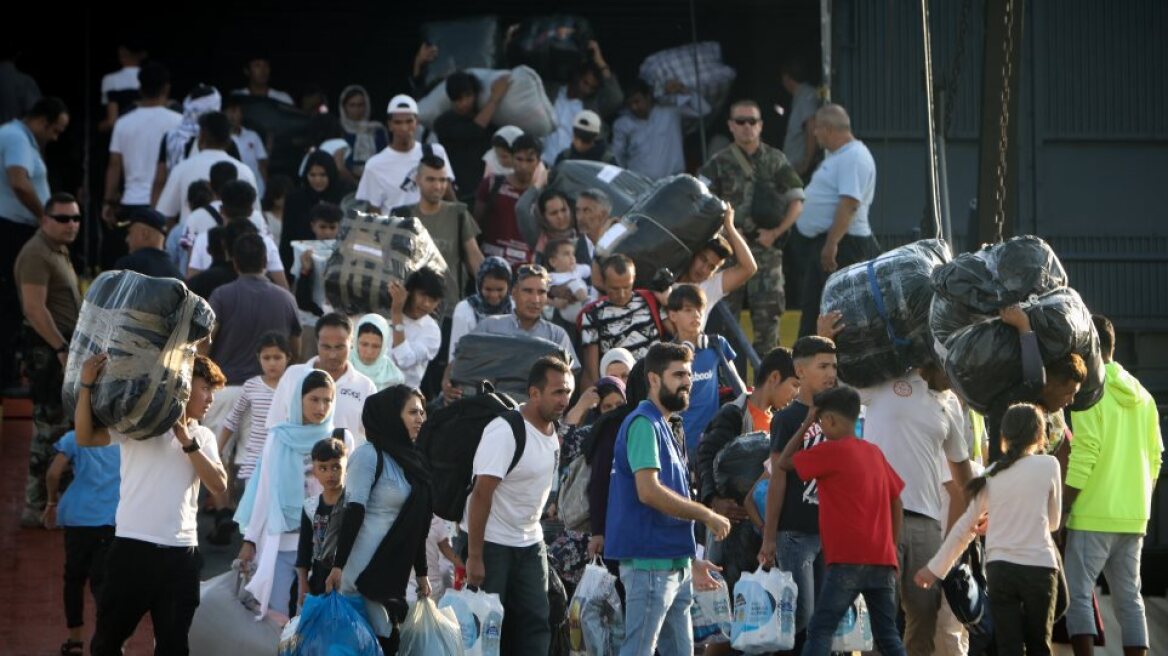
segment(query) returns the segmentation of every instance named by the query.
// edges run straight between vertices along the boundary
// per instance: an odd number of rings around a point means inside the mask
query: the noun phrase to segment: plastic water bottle
[[[482,629],[482,652],[483,656],[498,656],[500,652],[500,647],[502,616],[496,611],[492,610],[486,617]]]
[[[788,586],[783,589],[779,607],[780,632],[782,636],[791,636],[793,640],[795,633],[795,610],[797,601],[795,591],[792,587]]]
[[[866,605],[861,597],[859,605],[859,615],[857,621],[861,628],[861,638],[865,645],[873,643],[873,638],[869,615]]]

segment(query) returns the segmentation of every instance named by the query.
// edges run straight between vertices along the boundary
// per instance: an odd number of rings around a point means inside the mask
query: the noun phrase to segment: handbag
[[[732,145],[730,149],[736,161],[751,184],[752,189],[750,218],[759,229],[772,229],[778,227],[786,213],[787,203],[770,182],[756,179],[753,166],[740,149]]]

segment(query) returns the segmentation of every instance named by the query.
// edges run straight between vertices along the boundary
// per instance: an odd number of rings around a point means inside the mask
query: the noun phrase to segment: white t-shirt
[[[429,363],[439,352],[441,340],[441,329],[433,317],[427,315],[416,320],[403,315],[403,324],[405,331],[404,341],[392,349],[392,358],[405,377],[405,383],[413,387],[419,386]]]
[[[490,513],[485,528],[484,539],[495,544],[514,547],[526,547],[544,540],[540,519],[549,496],[558,459],[559,444],[557,434],[553,431],[550,435],[543,433],[525,419],[527,437],[524,451],[514,470],[507,472],[515,452],[515,438],[510,425],[505,418],[500,417],[488,424],[484,431],[473,461],[473,474],[494,476],[502,479],[495,490]],[[469,500],[462,524],[463,530],[468,530]]]
[[[294,105],[294,100],[288,93],[270,88],[269,87],[267,97],[271,99],[287,105]],[[233,95],[250,96],[251,94],[249,89],[245,87],[231,91]]]
[[[268,160],[268,154],[261,138],[258,133],[247,128],[242,128],[240,134],[233,134],[233,139],[240,153],[241,161],[251,170],[256,181],[257,196],[262,199],[265,191],[265,185],[258,162]]]
[[[214,217],[204,208],[200,208],[190,213],[183,225],[185,233],[184,238],[192,241],[200,234],[210,230],[218,225]],[[256,227],[258,232],[262,235],[271,235],[269,224],[263,212],[253,211],[248,218]],[[222,202],[218,200],[211,201],[211,206],[221,213]]]
[[[905,485],[900,497],[905,510],[923,514],[943,523],[941,490],[942,484],[941,467],[947,467],[946,461],[958,463],[969,459],[966,435],[970,428],[957,398],[952,392],[933,392],[916,372],[905,377],[892,380],[876,387],[860,390],[862,401],[865,406],[864,439],[877,445]]]
[[[476,314],[474,310],[466,299],[462,299],[456,306],[452,318],[449,352],[449,356],[452,360],[456,352],[456,347],[461,338],[472,331],[473,331],[478,322]]]
[[[365,432],[362,420],[362,413],[365,399],[377,392],[376,385],[366,376],[349,365],[339,380],[335,380],[336,396],[334,407],[334,427],[347,429],[353,433],[356,447],[360,446],[366,442]],[[317,359],[313,358],[310,362],[288,367],[275,392],[265,424],[269,430],[287,419],[288,410],[293,394],[300,391],[293,388],[303,379],[307,369],[315,368]]]
[[[120,497],[116,517],[116,536],[167,546],[198,546],[197,519],[200,481],[188,454],[184,453],[172,429],[161,435],[143,440],[130,439],[110,429],[111,443],[120,444]],[[216,438],[210,429],[196,424],[188,429],[190,437],[198,443],[207,459],[216,463],[220,462]]]
[[[704,293],[706,297],[706,305],[702,312],[701,325],[703,331],[712,308],[725,296],[724,283],[724,271],[718,271],[705,281],[697,285]]]
[[[103,106],[110,103],[109,94],[118,91],[136,90],[140,89],[140,83],[138,77],[140,68],[136,66],[131,66],[122,68],[117,71],[104,75],[101,82],[101,102]],[[157,155],[157,147],[154,154]]]
[[[209,229],[199,233],[194,239],[188,264],[188,268],[198,271],[204,271],[210,268],[213,259],[208,251]],[[278,246],[269,235],[260,234],[265,244],[267,256],[267,272],[280,272],[284,271],[282,262],[279,256]]]
[[[237,167],[238,179],[248,183],[255,187],[256,183],[254,175],[248,167],[221,150],[205,150],[192,155],[175,166],[171,171],[156,205],[155,209],[167,217],[179,216],[180,221],[185,221],[191,212],[187,199],[187,192],[191,183],[200,180],[210,180],[210,169],[218,162],[226,161],[234,163]],[[258,195],[254,206],[257,211],[262,211]]]
[[[556,157],[571,144],[573,132],[572,126],[575,116],[585,108],[581,99],[571,99],[567,97],[567,85],[563,85],[558,91],[553,103],[553,109],[556,116],[556,127],[554,131],[544,137],[544,146],[542,158],[549,168],[554,165]]]
[[[138,107],[116,120],[111,136],[110,152],[121,154],[125,184],[121,203],[125,205],[149,205],[161,142],[166,133],[180,125],[182,118],[180,114],[164,107]]]
[[[365,169],[356,193],[356,199],[367,202],[387,213],[394,208],[419,202],[420,194],[415,178],[416,169],[423,155],[423,146],[415,141],[414,147],[407,153],[400,152],[389,146],[369,159],[365,164]],[[445,173],[448,178],[454,180],[454,174],[445,150],[440,144],[432,144],[433,153],[446,161]]]

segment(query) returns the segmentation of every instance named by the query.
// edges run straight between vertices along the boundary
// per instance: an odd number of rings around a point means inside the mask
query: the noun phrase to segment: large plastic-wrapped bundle
[[[534,70],[526,66],[519,66],[511,70],[495,70],[479,68],[468,69],[466,72],[476,77],[481,84],[478,102],[480,107],[489,100],[491,85],[502,75],[510,75],[511,84],[499,103],[492,120],[496,125],[513,125],[530,134],[541,137],[551,133],[556,127],[554,108],[539,76]],[[419,120],[425,124],[430,125],[452,107],[444,82],[435,87],[419,101]]]
[[[520,197],[516,207],[516,215],[520,230],[527,242],[534,247],[540,235],[538,198],[544,190],[557,190],[568,196],[574,204],[579,192],[592,188],[602,190],[612,202],[611,216],[622,217],[638,200],[653,188],[653,181],[646,176],[616,166],[588,160],[565,160],[556,165],[549,173],[547,185],[542,189],[530,188]]]
[[[949,339],[945,367],[954,390],[976,411],[986,413],[1012,402],[1033,400],[1026,397],[1023,381],[1020,339],[1016,329],[1005,324],[997,317],[973,324],[957,332]],[[1022,303],[1038,341],[1043,362],[1048,363],[1074,352],[1082,357],[1088,369],[1087,380],[1081,387],[1070,408],[1074,410],[1084,410],[1094,405],[1102,395],[1105,372],[1097,335],[1089,311],[1074,289],[1064,287]]]
[[[937,267],[949,261],[951,252],[944,241],[934,239],[915,242],[887,252],[870,261],[854,264],[831,275],[826,282],[821,305],[821,314],[842,311],[844,328],[836,337],[840,378],[851,385],[862,387],[872,386],[901,375],[911,368],[924,365],[934,359],[928,320],[933,292],[929,278]]]
[[[764,470],[764,463],[770,455],[770,438],[768,432],[758,431],[738,436],[722,448],[715,457],[714,464],[715,485],[719,496],[734,499],[740,502],[746,497]]]
[[[1019,236],[1003,243],[983,246],[978,252],[961,254],[934,272],[932,282],[937,297],[930,315],[930,324],[939,352],[943,353],[948,340],[957,330],[996,315],[999,310],[1035,295],[1043,294],[1068,285],[1067,274],[1057,256],[1045,241],[1035,236]]]
[[[62,393],[65,406],[71,414],[80,388],[82,365],[91,355],[108,353],[108,361],[91,394],[92,411],[98,422],[132,439],[144,439],[166,433],[178,420],[190,395],[192,370],[196,343],[210,335],[215,319],[214,313],[207,302],[186,288],[182,282],[169,278],[155,278],[122,270],[102,273],[92,283],[84,300],[70,346]]]
[[[325,271],[325,292],[328,301],[336,310],[351,315],[371,313],[388,314],[392,305],[387,285],[393,280],[403,281],[412,273],[422,268],[428,268],[445,277],[448,267],[428,232],[418,219],[410,217],[394,217],[353,211],[345,217],[340,228],[336,250],[328,261]]]
[[[293,253],[293,266],[291,270],[294,278],[298,278],[301,269],[299,264],[304,253],[312,251],[313,268],[310,274],[312,281],[312,301],[323,308],[327,301],[324,282],[326,265],[336,249],[337,240],[297,240],[291,242]]]
[[[597,252],[604,257],[619,253],[629,257],[636,263],[636,285],[646,287],[660,268],[669,268],[675,275],[684,272],[692,258],[719,230],[724,210],[724,202],[710,193],[705,184],[690,175],[682,174],[663,179],[647,194],[641,197],[624,215],[621,221],[603,236],[597,246]]]
[[[550,355],[566,360],[567,356],[557,343],[537,337],[471,333],[462,337],[456,346],[451,373],[452,384],[461,386],[465,393],[472,394],[483,380],[491,382],[495,390],[520,398],[527,395],[527,374],[531,367],[539,358]]]
[[[588,57],[588,42],[594,39],[594,33],[588,20],[578,16],[560,15],[530,17],[522,21],[511,36],[507,49],[507,58],[510,65],[526,64],[536,70],[543,79],[553,82],[567,83],[581,63]]]
[[[717,114],[728,99],[729,93],[736,76],[735,69],[723,63],[720,42],[710,41],[693,44],[687,44],[654,53],[644,60],[639,69],[640,77],[653,86],[655,96],[660,97],[666,95],[666,87],[670,81],[678,81],[691,90],[696,90],[709,106],[708,114]]]
[[[498,41],[498,18],[494,16],[480,16],[456,20],[427,22],[421,26],[421,33],[424,41],[438,47],[437,57],[426,66],[426,85],[432,85],[457,71],[473,68],[494,68],[497,63]]]

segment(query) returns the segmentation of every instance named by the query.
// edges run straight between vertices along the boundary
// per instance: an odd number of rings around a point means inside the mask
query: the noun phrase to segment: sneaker
[[[43,512],[30,508],[25,508],[22,512],[19,525],[23,528],[44,528],[43,517]]]

